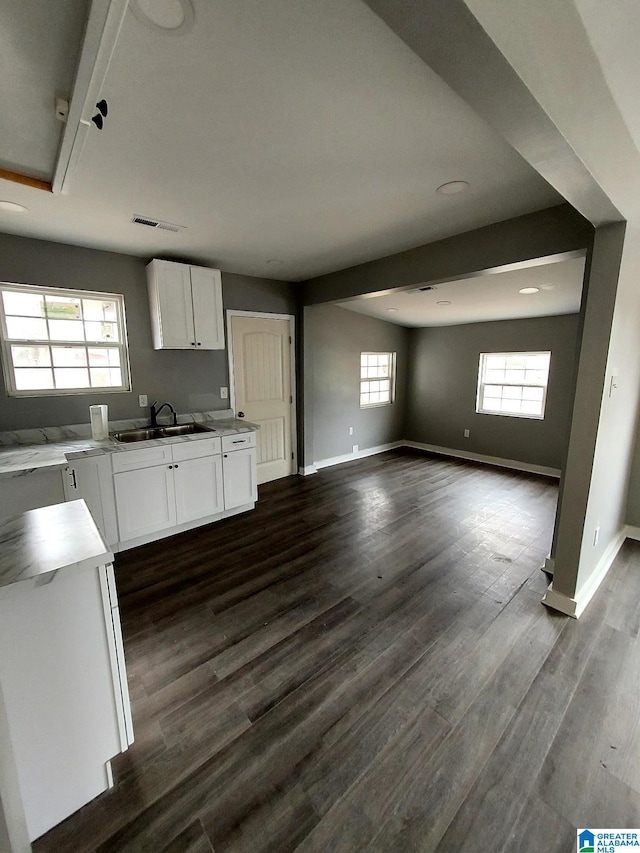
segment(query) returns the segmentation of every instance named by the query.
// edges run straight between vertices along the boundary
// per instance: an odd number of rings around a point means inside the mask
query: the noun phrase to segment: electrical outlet
[[[228,397],[228,387],[223,386],[221,387],[220,388],[220,398],[223,399],[227,399]]]
[[[140,394],[139,397],[139,407],[144,408],[148,406],[148,396],[144,394]]]
[[[354,444],[353,446],[352,444],[352,451],[353,453],[357,453],[359,449],[359,445],[358,444]]]
[[[594,547],[598,545],[600,532],[600,526],[596,527],[594,531],[593,544]]]
[[[470,436],[470,431],[469,429],[465,429],[464,432],[464,436],[465,438],[469,438]]]
[[[354,431],[354,429],[351,425],[350,427],[349,425],[348,432],[349,435],[353,435]]]

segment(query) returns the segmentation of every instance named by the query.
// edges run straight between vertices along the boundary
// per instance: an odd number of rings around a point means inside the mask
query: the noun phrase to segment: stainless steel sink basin
[[[202,432],[215,432],[215,429],[198,423],[190,423],[188,424],[167,426],[159,428],[165,438],[166,437],[180,435],[185,435]]]
[[[125,443],[145,441],[155,439],[205,432],[215,432],[215,429],[198,423],[190,423],[188,424],[176,425],[142,428],[125,430],[121,432],[114,433],[112,437],[119,442]]]

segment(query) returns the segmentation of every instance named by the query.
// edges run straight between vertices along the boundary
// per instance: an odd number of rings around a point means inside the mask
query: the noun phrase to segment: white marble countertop
[[[77,500],[32,510],[15,517],[0,522],[0,588],[26,581],[32,581],[57,570],[72,567],[96,567],[113,561],[113,555],[102,540],[84,500]],[[74,536],[68,535],[71,529]]]
[[[88,437],[74,437],[72,428],[50,428],[45,431],[32,431],[34,439],[41,439],[32,443],[0,444],[0,478],[23,476],[46,470],[64,469],[72,459],[107,453],[125,452],[143,447],[189,441],[196,441],[208,438],[259,430],[258,426],[244,420],[231,417],[211,417],[195,415],[188,415],[177,418],[179,423],[197,422],[205,424],[212,431],[154,439],[142,442],[120,443],[111,437],[100,442]],[[139,427],[146,422],[132,421],[118,427],[120,430]]]

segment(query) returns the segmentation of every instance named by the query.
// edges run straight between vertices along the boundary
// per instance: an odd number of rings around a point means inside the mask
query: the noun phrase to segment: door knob
[[[237,413],[237,417],[240,418],[244,418],[245,416],[244,412],[241,411]]]

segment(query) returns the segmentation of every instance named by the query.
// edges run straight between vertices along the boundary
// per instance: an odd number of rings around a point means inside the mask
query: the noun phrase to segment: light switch
[[[227,399],[228,397],[228,388],[223,386],[224,387],[220,387],[220,398],[223,399]]]
[[[148,406],[148,396],[143,394],[142,394],[140,395],[139,396],[139,407],[143,408]]]

